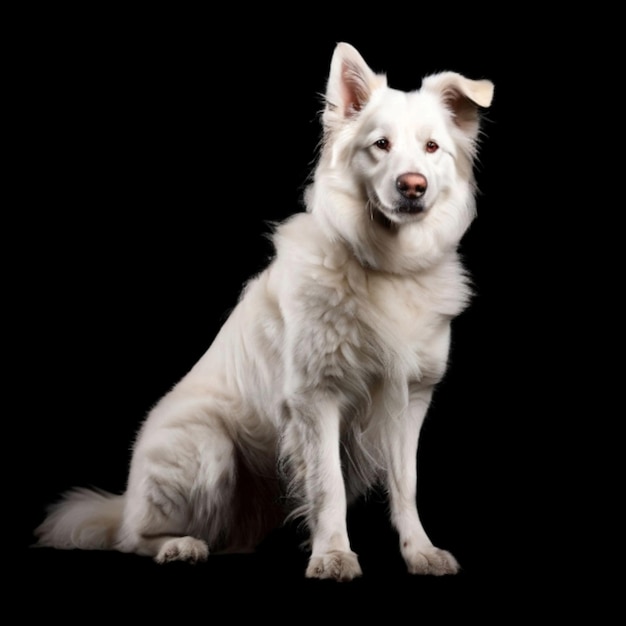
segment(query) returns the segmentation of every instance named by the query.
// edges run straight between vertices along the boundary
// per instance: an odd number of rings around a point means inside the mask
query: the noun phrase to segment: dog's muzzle
[[[395,209],[401,213],[415,214],[423,211],[425,207],[423,200],[428,185],[427,180],[422,174],[412,172],[403,174],[396,179],[396,188],[401,197],[400,201]]]

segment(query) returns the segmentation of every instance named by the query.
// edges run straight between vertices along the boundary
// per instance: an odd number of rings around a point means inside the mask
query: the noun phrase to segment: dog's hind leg
[[[193,562],[206,560],[210,550],[219,545],[230,525],[236,477],[236,455],[234,443],[218,418],[213,416],[202,406],[187,407],[184,418],[154,420],[140,436],[134,453],[126,496],[126,505],[120,536],[120,550],[153,557],[159,563],[178,560]]]

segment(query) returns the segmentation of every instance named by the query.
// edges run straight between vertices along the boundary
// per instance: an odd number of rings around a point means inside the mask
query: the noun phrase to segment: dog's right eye
[[[390,147],[390,143],[388,139],[384,138],[381,138],[376,141],[374,145],[378,148],[385,151],[389,151]]]

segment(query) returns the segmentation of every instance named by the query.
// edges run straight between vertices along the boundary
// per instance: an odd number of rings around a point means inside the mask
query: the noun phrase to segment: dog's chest
[[[373,380],[401,376],[411,380],[438,379],[443,372],[447,356],[448,329],[450,318],[460,310],[461,302],[456,302],[454,282],[439,282],[435,279],[403,277],[373,272],[365,269],[355,262],[350,261],[338,267],[323,265],[316,269],[294,294],[298,303],[298,320],[293,328],[294,365],[306,374],[307,380],[340,380],[348,383],[352,380]]]

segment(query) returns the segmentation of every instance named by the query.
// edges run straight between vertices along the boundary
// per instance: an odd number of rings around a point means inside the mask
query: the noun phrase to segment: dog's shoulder
[[[338,247],[329,240],[328,236],[324,233],[314,215],[308,212],[299,212],[291,216],[276,226],[273,236],[273,241],[276,251],[277,258],[286,257],[292,259],[299,258],[301,254],[309,256],[311,252],[318,253],[326,249],[332,250]]]

